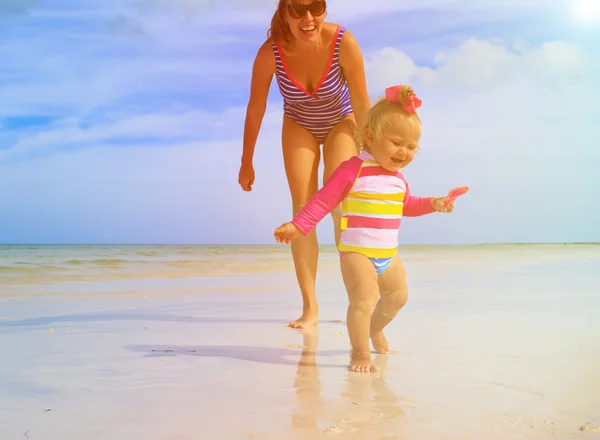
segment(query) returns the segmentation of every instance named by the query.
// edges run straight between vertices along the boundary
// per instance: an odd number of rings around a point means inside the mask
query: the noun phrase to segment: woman
[[[323,181],[344,161],[358,153],[352,135],[357,123],[361,124],[370,106],[361,51],[354,37],[340,25],[325,22],[326,4],[324,0],[281,0],[272,19],[267,41],[260,47],[253,65],[251,88],[244,129],[243,151],[238,181],[244,191],[251,191],[255,179],[253,160],[255,145],[266,108],[268,94],[272,79],[275,74],[284,102],[284,112],[282,130],[282,147],[285,170],[292,199],[293,215],[297,214],[318,189],[318,171],[320,160],[320,145],[323,145],[324,172]],[[302,328],[314,325],[318,322],[318,306],[315,293],[315,283],[319,250],[315,230],[309,234],[293,242],[291,247],[295,269],[303,301],[303,312],[299,319],[289,323],[290,327]],[[340,207],[332,212],[336,245],[340,236]]]

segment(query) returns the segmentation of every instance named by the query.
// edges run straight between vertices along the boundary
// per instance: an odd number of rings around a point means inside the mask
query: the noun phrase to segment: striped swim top
[[[367,151],[362,151],[359,156],[355,156],[341,164],[334,172],[324,185],[292,221],[305,235],[323,218],[340,203],[342,204],[341,237],[338,248],[340,252],[353,252],[360,253],[370,258],[389,258],[396,254],[398,243],[398,233],[403,216],[419,216],[435,212],[432,206],[430,198],[411,196],[408,184],[401,171],[391,171],[384,169]]]
[[[393,172],[387,171],[376,162],[369,153],[363,151],[360,156],[362,162],[359,172],[351,189],[342,202],[341,235],[339,246],[340,252],[358,252],[373,258],[388,258],[395,256],[398,243],[398,233],[402,218],[407,186],[399,171]]]
[[[348,87],[339,63],[339,53],[341,41],[345,30],[340,24],[335,33],[330,52],[329,60],[325,71],[311,94],[296,81],[289,71],[280,45],[276,43],[272,45],[276,63],[276,77],[280,92],[284,100],[284,113],[293,120],[307,129],[321,142],[334,125],[344,117],[352,112]]]

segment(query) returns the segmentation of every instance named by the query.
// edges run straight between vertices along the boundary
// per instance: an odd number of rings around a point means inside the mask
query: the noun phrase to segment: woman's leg
[[[353,137],[353,133],[356,126],[353,113],[339,122],[330,132],[324,142],[323,150],[324,166],[323,183],[327,180],[339,165],[343,162],[358,154],[358,149]],[[341,206],[339,206],[331,212],[332,219],[334,223],[334,234],[336,247],[339,243],[341,232],[340,228],[341,212]]]
[[[318,189],[318,170],[320,159],[320,151],[318,142],[310,132],[284,115],[282,134],[282,146],[285,169],[292,200],[293,213],[295,217]],[[303,328],[315,325],[318,320],[318,305],[315,292],[315,285],[318,257],[318,245],[315,228],[310,233],[291,242],[291,249],[297,278],[302,295],[303,305],[303,311],[300,318],[288,324],[293,328]]]

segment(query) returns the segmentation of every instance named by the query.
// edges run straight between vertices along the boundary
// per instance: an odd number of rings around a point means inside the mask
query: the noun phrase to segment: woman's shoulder
[[[257,53],[257,57],[264,58],[274,58],[274,49],[275,43],[274,43],[268,39],[266,39],[259,48]]]
[[[356,40],[354,36],[346,27],[341,24],[328,22],[325,21],[323,31],[327,33],[328,36],[331,41],[337,37],[338,32],[343,33],[340,44],[341,44],[341,47],[352,47],[357,44]]]
[[[333,38],[337,35],[338,31],[345,33],[349,31],[341,24],[329,22],[324,22],[323,25],[323,32],[325,32],[326,33],[328,37]]]
[[[259,48],[256,54],[254,65],[263,66],[262,68],[267,69],[270,71],[275,71],[275,57],[273,49],[273,43],[268,40],[266,40]]]
[[[340,43],[340,52],[348,52],[353,53],[360,50],[359,45],[354,35],[347,29],[341,25],[333,24],[335,33],[338,26],[343,33]]]
[[[259,52],[262,51],[269,52],[267,51],[272,51],[273,47],[274,45],[275,47],[275,43],[269,39],[266,39],[261,45],[259,48]]]

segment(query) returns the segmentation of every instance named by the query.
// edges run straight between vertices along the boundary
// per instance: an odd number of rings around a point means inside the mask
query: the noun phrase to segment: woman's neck
[[[300,42],[294,38],[291,43],[284,46],[284,49],[288,52],[295,55],[302,56],[313,55],[320,52],[324,49],[326,45],[324,41],[324,37],[322,31],[317,42]]]

